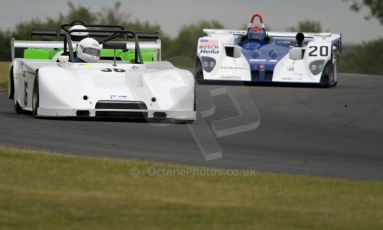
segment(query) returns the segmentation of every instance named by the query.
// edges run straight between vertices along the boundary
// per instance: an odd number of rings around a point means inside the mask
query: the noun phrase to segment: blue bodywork
[[[253,81],[272,81],[273,72],[276,65],[280,60],[286,56],[291,48],[288,42],[270,42],[266,34],[265,30],[255,32],[249,29],[247,35],[243,36],[239,44],[242,48],[242,52],[248,61],[249,62]]]

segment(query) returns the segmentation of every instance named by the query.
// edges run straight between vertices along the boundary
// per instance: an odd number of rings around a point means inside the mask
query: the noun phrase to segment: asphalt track
[[[7,97],[5,92],[0,93],[0,145],[5,146],[25,147],[35,149],[74,154],[181,163],[191,165],[226,168],[251,169],[261,171],[360,179],[383,180],[383,77],[342,74],[337,87],[329,89],[317,88],[214,86],[198,86],[199,108],[207,118],[201,118],[192,125],[169,125],[132,121],[36,119],[28,115],[18,115],[13,112],[12,103]],[[241,114],[227,95],[216,96],[218,88],[236,97],[236,93],[248,95],[246,102],[252,109],[242,111],[244,125],[232,123],[239,128],[220,132],[213,122]],[[207,161],[206,154],[222,150],[222,159]],[[213,136],[217,137],[205,144],[203,139]],[[208,109],[214,103],[215,110]],[[216,140],[219,146],[213,146]],[[238,100],[241,102],[241,94]]]

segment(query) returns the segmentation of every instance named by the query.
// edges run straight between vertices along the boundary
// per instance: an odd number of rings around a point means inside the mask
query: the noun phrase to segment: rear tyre
[[[202,83],[204,80],[203,71],[201,62],[197,57],[196,68],[195,78],[198,83]]]
[[[33,89],[32,102],[32,113],[34,117],[35,115],[35,118],[38,114],[39,102],[39,92],[38,77],[36,77],[35,80]]]

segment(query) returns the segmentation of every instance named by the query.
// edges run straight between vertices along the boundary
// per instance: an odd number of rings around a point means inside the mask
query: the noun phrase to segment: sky
[[[264,15],[265,24],[274,31],[283,31],[287,28],[295,26],[301,21],[309,19],[321,22],[322,28],[329,31],[343,34],[343,39],[345,43],[359,43],[383,37],[383,26],[378,23],[375,19],[368,21],[364,19],[364,15],[369,12],[355,13],[349,9],[349,3],[342,0],[252,0],[132,0],[121,0],[123,11],[131,15],[131,19],[137,19],[160,25],[165,32],[173,37],[177,36],[178,32],[182,26],[196,22],[200,20],[216,20],[222,23],[227,29],[237,29],[248,23],[250,16],[254,13],[258,12]],[[10,28],[19,22],[37,18],[43,19],[47,17],[51,17],[55,18],[59,12],[66,12],[68,9],[66,0],[0,0],[0,29]],[[97,11],[105,7],[109,8],[113,7],[115,1],[111,0],[71,0],[77,5],[81,4],[88,7],[92,10]]]

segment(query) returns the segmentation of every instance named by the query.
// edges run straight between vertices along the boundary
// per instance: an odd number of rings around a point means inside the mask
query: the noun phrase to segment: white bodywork
[[[332,54],[333,50],[333,46],[331,42],[324,39],[319,38],[309,42],[305,48],[294,48],[290,50],[289,54],[279,61],[274,70],[273,82],[303,83],[320,83],[321,77],[326,64],[330,62],[334,65],[336,69],[337,55]],[[321,70],[316,72],[318,73],[314,75],[310,69],[310,64],[316,61],[322,61]],[[320,55],[320,50],[326,47],[328,51],[329,51],[327,55]],[[337,71],[334,71],[332,82],[337,82],[338,77],[337,75]],[[314,56],[310,56],[310,52],[314,52],[312,51],[318,52],[318,55]],[[302,53],[294,57],[294,52],[298,52],[297,51]]]
[[[177,68],[168,62],[154,62],[142,64],[131,64],[119,61],[115,67],[112,60],[99,63],[69,63],[66,58],[55,57],[54,60],[33,60],[14,58],[11,67],[14,90],[14,102],[20,106],[23,110],[32,111],[32,98],[35,83],[38,82],[39,104],[36,116],[47,117],[77,117],[89,113],[88,117],[95,117],[102,113],[106,116],[118,117],[120,115],[127,116],[131,113],[133,118],[137,113],[145,114],[146,118],[165,118],[178,120],[191,121],[196,120],[195,103],[195,85],[194,78],[191,72]],[[35,48],[60,48],[60,43],[50,42],[45,47],[44,42],[32,42]],[[31,46],[29,42],[20,42],[14,41],[13,47]],[[135,108],[137,104],[145,104],[145,108]],[[139,44],[146,49],[145,44]],[[147,47],[154,47],[154,43],[149,46]]]
[[[205,67],[203,71],[204,80],[220,80],[243,81],[251,81],[251,75],[250,66],[246,58],[242,53],[242,48],[237,45],[235,36],[231,34],[214,34],[208,37],[204,37],[199,39],[198,46],[197,55],[202,65],[206,65],[206,62],[210,67],[211,71],[207,70]],[[226,47],[231,47],[233,50],[233,56],[229,57],[226,53]],[[216,64],[211,64],[210,60],[214,60]]]
[[[280,60],[256,60],[258,63],[264,61],[270,63],[276,63],[273,72],[272,82],[291,83],[298,83],[319,84],[326,64],[332,63],[334,72],[332,76],[332,84],[336,84],[337,80],[337,60],[341,46],[341,35],[328,33],[304,33],[305,37],[304,47],[300,48],[291,46],[290,53]],[[201,63],[201,65],[205,65],[203,69],[203,80],[236,81],[240,81],[249,82],[253,81],[252,77],[250,63],[242,52],[242,47],[239,46],[241,37],[246,35],[247,31],[243,30],[225,30],[203,29],[207,36],[199,39],[197,51],[197,56]],[[297,33],[279,32],[268,32],[267,35],[274,41],[280,42],[284,41],[295,42]],[[319,66],[321,71],[311,71],[309,65],[316,61],[320,61],[324,64]],[[206,71],[206,66],[215,60],[215,65],[212,70]],[[228,54],[226,50],[229,46],[233,51]],[[305,55],[299,55],[300,52]]]

